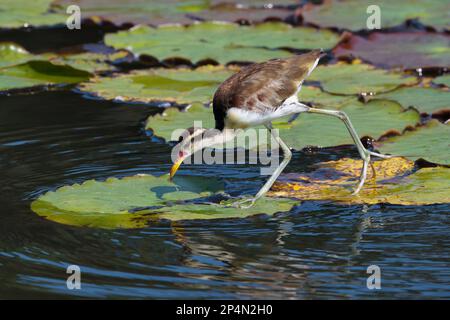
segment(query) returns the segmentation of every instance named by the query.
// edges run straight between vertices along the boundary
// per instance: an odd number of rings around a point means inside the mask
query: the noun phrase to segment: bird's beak
[[[180,158],[174,163],[172,167],[171,167],[169,180],[172,180],[173,178],[173,177],[182,163],[184,159],[183,157],[181,158]]]

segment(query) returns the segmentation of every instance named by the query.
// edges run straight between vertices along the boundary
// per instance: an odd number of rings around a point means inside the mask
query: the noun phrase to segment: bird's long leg
[[[257,200],[263,196],[264,194],[268,192],[278,177],[290,161],[292,157],[292,153],[289,148],[281,139],[276,131],[272,130],[271,124],[267,124],[266,127],[282,149],[283,150],[284,158],[280,165],[277,167],[270,177],[263,186],[253,198],[244,199],[243,201],[239,201],[235,203],[237,207],[244,208],[248,208],[252,206],[255,202]]]
[[[357,194],[361,189],[364,184],[367,174],[367,170],[371,155],[376,156],[382,158],[390,158],[391,156],[381,154],[370,151],[365,148],[361,142],[357,133],[348,117],[344,112],[336,110],[329,110],[310,108],[305,112],[320,114],[328,115],[336,117],[343,121],[347,128],[357,148],[360,155],[364,162],[359,180],[359,183],[353,194]]]

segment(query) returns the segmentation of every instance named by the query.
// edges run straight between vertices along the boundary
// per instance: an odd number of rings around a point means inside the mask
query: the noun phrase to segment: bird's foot
[[[368,166],[370,163],[373,174],[373,178],[377,177],[376,176],[376,172],[373,166],[370,162],[372,156],[378,157],[384,159],[388,159],[393,157],[395,156],[381,154],[367,150],[365,150],[365,156],[363,159],[363,166],[361,172],[360,179],[359,177],[359,182],[352,195],[356,195],[359,193],[363,186],[366,180]]]

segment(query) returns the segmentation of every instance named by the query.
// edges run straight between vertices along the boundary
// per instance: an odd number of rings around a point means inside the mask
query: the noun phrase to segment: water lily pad
[[[418,123],[420,119],[419,113],[412,109],[406,111],[396,102],[385,100],[378,100],[363,104],[355,100],[342,105],[340,109],[347,113],[361,137],[366,136],[377,138],[392,129],[401,132],[405,127]],[[281,137],[290,147],[299,150],[307,146],[319,146],[326,147],[352,143],[352,140],[342,121],[336,118],[317,114],[302,114],[290,124],[281,121],[274,123],[275,127],[279,128]],[[164,113],[149,117],[145,128],[153,131],[154,135],[169,141],[176,140],[184,128],[192,127],[195,121],[201,121],[202,127],[207,128],[213,128],[215,124],[212,109],[196,105],[183,112],[175,108],[166,109]],[[259,141],[251,141],[250,148],[256,147]]]
[[[62,55],[46,55],[46,58],[51,62],[56,65],[69,65],[77,69],[86,71],[92,73],[107,71],[113,71],[116,69],[113,64],[114,61],[127,57],[128,53],[124,51],[119,51],[110,54],[106,54],[87,52],[78,54]]]
[[[448,75],[445,75],[438,77],[433,80],[434,83],[444,85],[450,88],[450,74],[446,74]]]
[[[369,6],[374,4],[380,7],[381,15],[381,28],[387,28],[397,26],[409,19],[419,19],[423,24],[435,27],[440,30],[450,28],[448,13],[450,9],[449,2],[438,0],[400,0],[396,1],[386,0],[378,0],[374,2],[370,0],[353,0],[339,1],[325,0],[322,5],[307,4],[300,10],[305,22],[314,24],[323,27],[336,27],[344,29],[357,30],[367,29],[367,19],[369,15],[366,11]]]
[[[168,175],[157,177],[149,175],[138,175],[119,179],[110,178],[102,182],[92,180],[70,186],[65,186],[41,196],[31,204],[31,209],[39,215],[56,222],[78,226],[85,226],[101,228],[138,228],[146,226],[149,221],[161,219],[179,220],[231,218],[244,217],[260,213],[271,214],[281,211],[288,211],[298,202],[284,199],[274,200],[262,199],[257,205],[250,209],[227,208],[206,203],[206,201],[194,204],[185,201],[205,197],[217,191],[217,183],[211,184],[210,178],[199,181],[192,181],[187,178],[180,177],[176,178],[174,183],[168,181]]]
[[[450,178],[450,169],[441,167],[431,168],[424,168],[414,172],[414,163],[402,158],[394,158],[385,160],[372,162],[376,175],[369,169],[367,182],[358,195],[351,194],[359,176],[362,164],[362,160],[344,159],[319,164],[317,170],[304,175],[292,174],[284,175],[281,181],[277,182],[268,195],[276,197],[292,197],[302,200],[326,200],[349,204],[358,204],[363,203],[370,204],[385,203],[401,205],[424,205],[450,202],[450,195],[448,191],[448,182]]]
[[[35,0],[31,1],[27,0],[2,0],[0,3],[0,28],[17,28],[27,26],[48,26],[65,23],[68,16],[63,14],[59,14],[52,12],[50,5],[51,5],[52,0]]]
[[[432,114],[438,111],[446,109],[450,110],[450,92],[447,90],[443,90],[434,88],[412,87],[405,87],[390,92],[368,97],[370,99],[387,99],[397,101],[405,108],[407,108],[411,106],[424,113]]]
[[[53,64],[62,66],[67,65],[77,69],[93,73],[103,71],[110,71],[115,69],[112,63],[117,60],[124,58],[131,53],[124,51],[118,51],[108,54],[90,52],[86,52],[77,54],[56,54],[50,53],[35,55],[37,54],[32,54],[22,47],[14,43],[6,42],[0,44],[0,69],[3,68],[25,63],[31,61],[49,61]]]
[[[208,9],[193,13],[188,16],[201,21],[220,21],[253,23],[267,21],[285,21],[294,16],[295,11],[291,8],[296,5],[294,0],[289,3],[285,3],[292,5],[289,7],[279,7],[275,8],[269,6],[275,4],[271,1],[263,1],[259,4],[255,3],[255,1],[247,1],[249,4],[236,3],[228,1],[220,2],[211,6]]]
[[[279,49],[284,48],[311,49],[320,48],[329,49],[337,43],[339,37],[334,33],[327,30],[318,30],[311,28],[295,27],[280,23],[265,23],[254,26],[240,26],[236,24],[208,22],[210,23],[199,23],[185,27],[177,25],[163,26],[156,28],[145,26],[138,26],[130,30],[105,35],[105,43],[115,48],[126,48],[137,54],[145,54],[153,56],[160,60],[177,57],[188,59],[194,63],[207,59],[212,59],[222,64],[234,61],[263,61],[272,58],[277,58],[289,56],[289,52]]]
[[[386,100],[377,100],[364,104],[355,100],[343,104],[338,108],[347,114],[361,138],[365,136],[369,136],[376,139],[388,131],[393,130],[400,132],[406,127],[418,123],[420,119],[419,113],[412,109],[405,111],[402,106],[395,102]],[[290,127],[285,129],[280,129],[280,134],[284,141],[291,147],[297,150],[300,150],[307,146],[313,146],[328,147],[354,143],[343,122],[337,118],[323,115],[306,113],[299,116],[296,120],[292,122]]]
[[[165,101],[175,102],[179,104],[203,103],[207,103],[212,100],[213,95],[220,83],[233,74],[234,70],[222,67],[204,66],[195,70],[187,69],[157,69],[137,71],[128,74],[116,75],[108,77],[98,77],[91,79],[91,81],[80,85],[80,89],[84,91],[89,92],[106,99],[116,99],[139,102]]]
[[[385,71],[366,64],[349,64],[339,63],[332,65],[320,66],[307,78],[311,81],[319,81],[323,89],[327,92],[335,94],[349,94],[372,93],[378,93],[392,90],[402,85],[417,83],[416,77],[407,77],[400,73],[390,72]]]
[[[34,58],[34,56],[27,51],[22,47],[18,45],[13,43],[6,42],[4,43],[0,43],[0,68],[2,68],[19,64],[24,63]]]
[[[45,85],[77,83],[88,79],[90,75],[88,72],[76,69],[66,65],[57,66],[47,61],[30,61],[26,63],[10,67],[0,69],[0,91],[14,89]]]
[[[298,95],[299,100],[303,103],[311,103],[314,107],[318,108],[322,108],[337,109],[346,102],[355,101],[355,96],[330,94],[321,90],[320,88],[312,86],[307,86],[303,85],[301,90]]]
[[[387,33],[375,32],[370,34],[367,38],[355,35],[351,35],[341,42],[333,51],[337,57],[350,56],[357,57],[374,64],[391,68],[398,67],[408,69],[428,67],[450,67],[450,36],[445,34],[421,32],[407,32]]]
[[[450,125],[443,124],[436,120],[432,120],[424,126],[420,126],[415,130],[406,132],[400,136],[394,136],[382,141],[377,144],[378,148],[383,152],[407,157],[413,159],[417,159],[422,158],[430,162],[445,165],[450,165],[450,154],[449,150],[450,144]]]
[[[85,17],[98,17],[102,19],[107,20],[119,25],[125,23],[157,25],[171,23],[180,23],[184,24],[191,23],[197,19],[223,21],[237,21],[244,17],[246,21],[256,22],[264,20],[268,18],[275,17],[281,19],[293,14],[293,10],[282,8],[272,9],[266,6],[269,4],[286,5],[286,4],[295,5],[295,1],[233,1],[229,0],[225,1],[207,0],[154,0],[150,1],[146,0],[136,0],[131,3],[123,0],[58,0],[54,3],[62,8],[66,8],[69,4],[78,4],[82,9]]]
[[[119,0],[58,0],[53,3],[63,9],[70,5],[75,4],[80,6],[84,17],[98,17],[112,22],[118,25],[125,23],[142,24],[149,23],[155,25],[167,23],[188,23],[193,21],[185,15],[209,8],[209,1],[205,0],[189,0],[185,1],[177,0],[152,1],[144,0],[127,1]]]

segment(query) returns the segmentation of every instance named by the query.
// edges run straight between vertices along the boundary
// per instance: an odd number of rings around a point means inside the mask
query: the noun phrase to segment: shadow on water
[[[142,130],[145,117],[159,110],[142,105],[129,105],[86,99],[75,93],[66,91],[51,91],[31,95],[1,96],[0,101],[0,269],[1,277],[0,298],[99,297],[202,298],[413,298],[450,297],[449,234],[448,205],[416,207],[386,206],[338,206],[324,202],[304,202],[290,212],[270,217],[263,215],[240,219],[176,222],[160,221],[140,230],[102,230],[61,225],[39,217],[29,210],[30,202],[41,194],[60,186],[90,179],[104,179],[111,176],[127,176],[139,173],[163,174],[170,168],[170,147],[152,140]],[[241,193],[252,193],[263,183],[257,166],[235,165],[186,165],[181,169],[185,175],[217,177],[224,180],[229,190]],[[307,171],[316,161],[334,159],[340,154],[356,154],[351,147],[336,151],[329,150],[312,153],[298,153],[286,171]],[[82,272],[82,290],[66,289],[66,267],[71,264],[79,265]],[[382,274],[382,290],[374,291],[366,289],[367,267],[374,264],[380,266]]]

